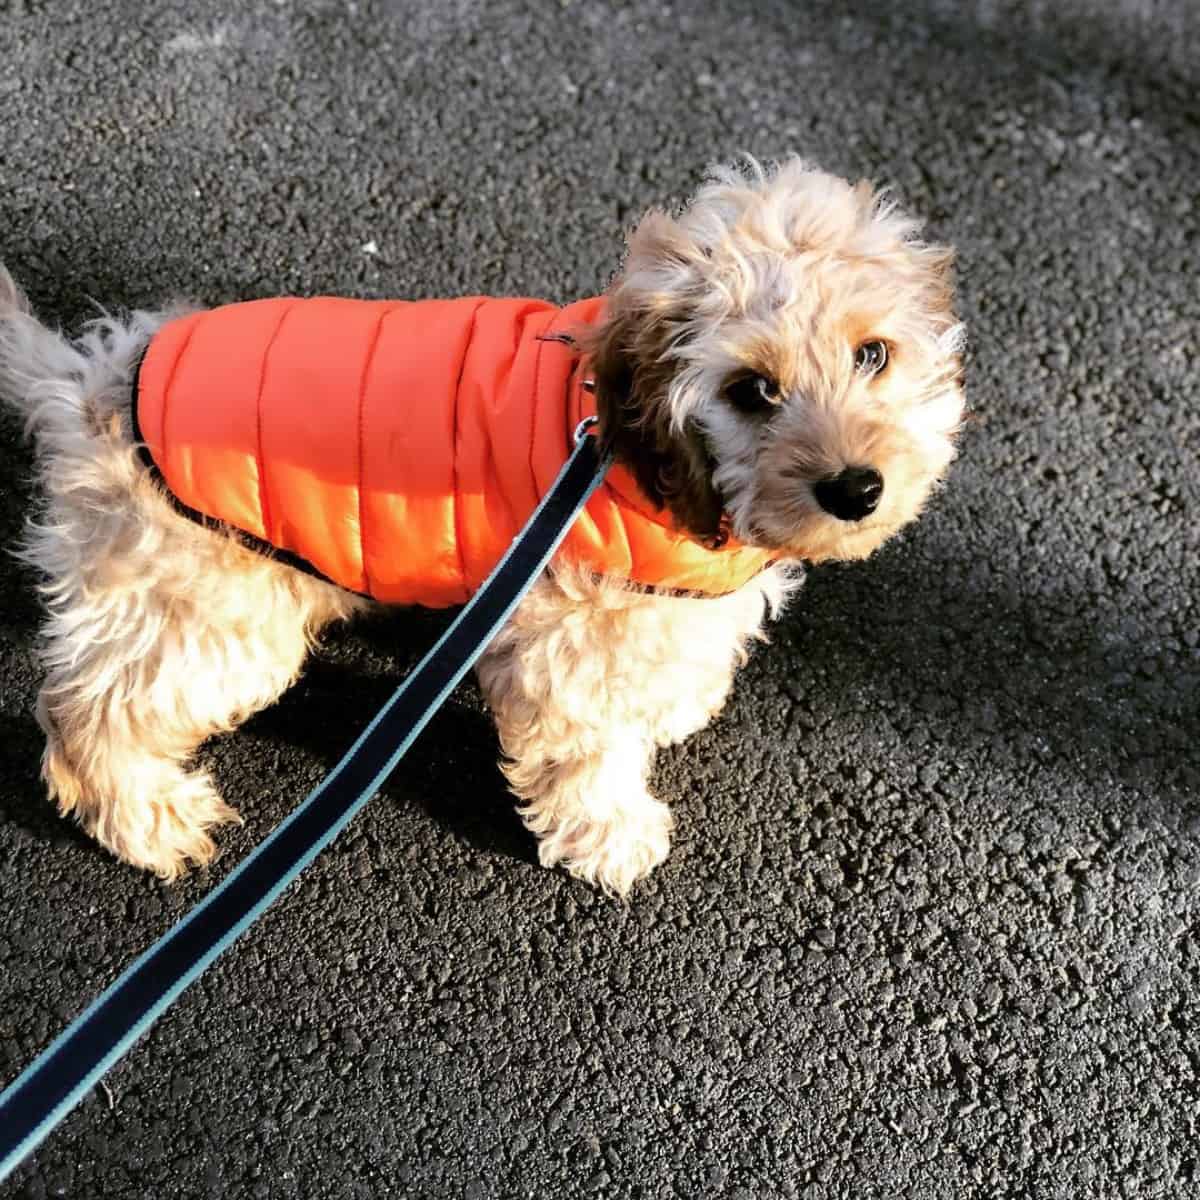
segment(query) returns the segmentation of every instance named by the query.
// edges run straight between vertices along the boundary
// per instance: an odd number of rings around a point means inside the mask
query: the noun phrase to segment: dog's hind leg
[[[140,548],[129,544],[120,551],[110,535],[99,558],[51,576],[44,654],[48,671],[36,712],[48,739],[42,773],[61,812],[73,814],[88,831],[120,858],[169,879],[213,857],[212,827],[239,818],[218,794],[206,772],[188,767],[188,761],[205,738],[230,729],[275,699],[297,676],[314,635],[329,619],[347,615],[357,602],[335,589],[248,553],[205,530],[187,528],[129,535],[160,546],[176,568],[166,572],[142,561],[139,580]],[[33,535],[29,558],[49,567],[57,546],[38,532]],[[233,562],[204,562],[224,555]]]
[[[313,638],[328,621],[349,615],[361,600],[257,554],[178,515],[159,491],[132,443],[128,409],[132,364],[160,318],[141,313],[127,323],[107,319],[96,323],[74,344],[38,324],[7,276],[0,273],[0,393],[21,411],[36,442],[43,508],[30,520],[21,556],[41,574],[47,615],[42,650],[47,673],[36,711],[48,739],[42,769],[52,798],[119,857],[168,878],[213,856],[212,826],[237,818],[202,771],[188,770],[187,762],[204,738],[231,728],[277,697],[297,675]]]

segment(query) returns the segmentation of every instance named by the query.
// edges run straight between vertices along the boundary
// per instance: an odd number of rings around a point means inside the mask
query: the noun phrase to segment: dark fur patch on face
[[[665,305],[636,304],[619,290],[611,298],[607,319],[597,331],[590,348],[601,434],[620,462],[632,472],[642,490],[658,506],[668,508],[678,525],[697,539],[715,545],[721,541],[724,506],[711,481],[713,464],[700,430],[692,426],[682,435],[672,432],[667,392],[676,366],[669,349],[678,325]]]

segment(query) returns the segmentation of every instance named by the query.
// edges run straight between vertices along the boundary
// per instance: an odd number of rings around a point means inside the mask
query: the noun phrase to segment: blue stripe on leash
[[[136,961],[0,1095],[0,1181],[36,1147],[166,1008],[262,913],[371,798],[445,699],[493,638],[546,565],[608,469],[610,459],[599,454],[594,437],[585,435],[592,418],[580,425],[572,455],[514,543],[481,588],[327,777],[224,881]]]

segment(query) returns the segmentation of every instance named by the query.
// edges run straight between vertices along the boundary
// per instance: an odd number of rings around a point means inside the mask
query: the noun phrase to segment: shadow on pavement
[[[23,829],[48,846],[85,845],[91,842],[73,821],[59,816],[53,804],[47,799],[44,785],[40,777],[40,763],[44,738],[32,715],[0,714],[0,778],[5,786],[0,791],[0,823],[11,824]]]
[[[1148,798],[1194,805],[1200,800],[1200,768],[1193,749],[1200,741],[1200,650],[1168,644],[1145,616],[1125,618],[1119,627],[1095,621],[1088,611],[1093,599],[1061,589],[1025,594],[1016,580],[1007,587],[933,591],[911,578],[896,580],[879,571],[871,588],[852,581],[850,569],[815,575],[784,624],[804,676],[795,682],[799,696],[816,704],[850,704],[863,695],[899,723],[935,725],[947,742],[990,749],[998,769],[1054,760],[1071,765],[1096,783],[1107,778],[1143,790]],[[770,671],[768,648],[763,669]]]

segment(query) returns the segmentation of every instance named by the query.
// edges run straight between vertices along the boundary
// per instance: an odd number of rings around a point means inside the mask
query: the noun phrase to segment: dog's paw
[[[187,875],[191,869],[205,867],[216,857],[219,849],[209,831],[223,824],[243,824],[242,819],[237,811],[221,802],[218,798],[205,817],[205,824],[194,824],[181,821],[159,831],[150,843],[134,847],[128,844],[117,852],[121,858],[135,866],[149,870],[166,882],[173,882]]]
[[[169,791],[158,796],[154,831],[148,839],[138,842],[127,841],[119,855],[140,867],[147,868],[166,881],[173,881],[188,873],[191,868],[207,866],[217,854],[217,847],[209,831],[224,824],[242,824],[242,819],[236,810],[225,803],[207,777],[202,774],[187,774],[175,781]]]
[[[209,778],[203,773],[183,773],[170,761],[132,761],[119,789],[104,781],[79,778],[55,742],[49,743],[43,763],[43,775],[62,815],[71,815],[108,850],[126,863],[152,872],[165,881],[177,880],[193,867],[205,866],[215,857],[217,847],[208,831],[223,824],[242,823],[238,812],[224,802]]]
[[[581,815],[562,820],[541,836],[538,859],[546,867],[562,865],[573,875],[617,897],[625,897],[635,883],[649,874],[668,855],[673,819],[668,807],[647,794],[634,804],[626,804],[608,813],[603,820]]]

